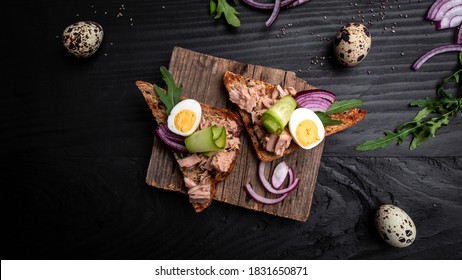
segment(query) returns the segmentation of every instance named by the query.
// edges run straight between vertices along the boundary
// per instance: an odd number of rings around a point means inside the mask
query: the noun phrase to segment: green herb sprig
[[[171,74],[165,66],[161,66],[160,71],[167,87],[167,94],[161,88],[154,84],[154,90],[158,95],[160,99],[166,107],[167,116],[169,115],[173,107],[180,101],[180,97],[182,92],[182,87],[178,87],[175,82]]]
[[[412,121],[401,124],[394,132],[386,131],[385,136],[372,140],[367,141],[357,146],[355,150],[362,151],[375,150],[386,146],[392,143],[402,144],[408,136],[412,137],[409,149],[414,150],[432,137],[435,137],[439,128],[448,125],[450,119],[460,112],[462,117],[462,98],[456,98],[445,90],[446,85],[450,82],[454,82],[460,84],[462,72],[462,52],[459,55],[459,61],[461,68],[450,76],[444,79],[437,89],[437,98],[427,98],[414,101],[410,103],[410,106],[414,106],[422,108],[416,115]]]
[[[331,119],[329,115],[348,111],[349,110],[363,105],[364,104],[362,100],[356,99],[347,99],[349,100],[344,100],[333,103],[326,111],[327,112],[318,112],[316,113],[325,127],[327,126],[338,125],[342,124],[343,122],[339,120],[335,120]]]
[[[239,14],[235,9],[235,8],[230,5],[227,0],[210,0],[210,15],[214,15],[215,13],[215,19],[219,19],[223,13],[228,24],[234,27],[239,27],[240,25],[240,21],[238,17],[235,15]],[[235,5],[236,5],[236,1],[234,0],[230,1]]]

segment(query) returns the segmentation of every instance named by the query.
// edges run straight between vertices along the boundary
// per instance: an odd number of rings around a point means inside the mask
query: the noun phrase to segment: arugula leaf
[[[239,27],[240,25],[240,21],[238,17],[235,15],[239,14],[228,2],[227,0],[210,0],[210,12],[212,15],[216,13],[215,17],[213,18],[218,19],[220,18],[223,13],[224,15],[226,20],[228,24],[234,27]],[[236,5],[235,1],[233,1],[233,4]]]
[[[161,88],[154,84],[154,89],[157,94],[162,102],[166,107],[167,115],[169,115],[173,107],[180,101],[180,97],[182,92],[182,87],[178,87],[175,83],[173,77],[166,67],[160,66],[160,71],[163,77],[163,79],[167,87],[167,94]]]
[[[427,107],[425,107],[417,113],[413,120],[413,121],[417,122],[422,120],[426,118],[432,112],[431,108]]]
[[[431,134],[430,130],[430,126],[425,126],[418,132],[413,134],[413,139],[411,142],[409,149],[412,150],[416,149],[419,146],[425,142],[430,138]]]
[[[399,139],[399,135],[390,131],[385,132],[385,134],[387,135],[373,140],[369,140],[361,144],[356,147],[356,150],[361,151],[376,150],[374,149],[382,148],[394,142]]]
[[[344,100],[333,103],[328,109],[325,113],[328,115],[347,111],[356,107],[362,106],[364,104],[362,100],[356,99],[347,99],[349,100]]]
[[[316,112],[316,114],[320,119],[324,127],[343,124],[343,122],[339,120],[335,120],[330,117],[329,115],[348,111],[349,110],[363,105],[363,101],[356,99],[351,99],[347,100],[344,100],[333,103],[327,110],[326,112]]]
[[[211,0],[209,1],[210,5],[210,15],[213,15],[216,11],[217,7],[217,3],[213,0]]]
[[[320,119],[324,127],[329,126],[335,125],[339,125],[343,123],[342,121],[338,120],[334,120],[329,117],[326,113],[320,112],[316,112],[316,114]]]
[[[413,137],[408,149],[414,150],[432,137],[436,136],[438,130],[443,126],[448,125],[450,118],[456,116],[457,112],[462,113],[462,98],[456,98],[445,91],[445,86],[448,82],[452,81],[458,84],[460,83],[459,75],[462,73],[462,67],[461,68],[452,75],[444,79],[437,90],[437,94],[438,98],[433,99],[429,98],[422,99],[411,102],[409,106],[415,106],[423,108],[416,114],[413,121],[405,123],[400,126],[393,132],[387,131],[385,136],[373,140],[369,140],[357,146],[355,150],[362,151],[375,150],[386,146],[396,141],[398,145],[403,143],[408,136]],[[459,59],[462,66],[462,51],[459,55]],[[437,115],[429,119],[429,115]]]

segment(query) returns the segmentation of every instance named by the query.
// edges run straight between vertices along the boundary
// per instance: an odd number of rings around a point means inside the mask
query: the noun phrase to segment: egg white
[[[289,121],[289,130],[294,140],[298,145],[304,149],[311,149],[315,147],[322,142],[325,136],[325,132],[324,127],[321,121],[317,115],[311,110],[306,108],[298,108],[293,112]],[[319,140],[309,145],[305,146],[302,145],[297,138],[296,133],[297,126],[304,120],[312,120],[317,127],[318,131],[318,136]]]
[[[191,99],[186,99],[181,101],[173,107],[167,120],[167,125],[170,130],[174,133],[178,135],[184,136],[188,136],[195,132],[198,127],[200,123],[202,114],[202,110],[199,102],[195,100]],[[181,110],[189,110],[193,111],[196,116],[196,119],[192,127],[189,131],[183,132],[177,129],[174,122],[175,121],[175,117]]]

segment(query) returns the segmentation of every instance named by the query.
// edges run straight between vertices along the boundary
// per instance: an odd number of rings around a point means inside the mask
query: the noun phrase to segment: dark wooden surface
[[[269,205],[258,203],[250,199],[243,188],[245,184],[250,183],[258,194],[271,198],[278,198],[265,190],[257,174],[259,161],[249,138],[243,131],[239,155],[235,165],[235,169],[225,180],[216,185],[215,200],[246,208],[300,221],[306,221],[309,215],[314,191],[323,150],[324,142],[309,151],[302,150],[270,163],[266,164],[266,174],[269,179],[272,171],[282,160],[295,171],[295,175],[301,180],[296,189],[292,192],[280,203]],[[247,64],[227,59],[220,58],[178,47],[174,47],[168,69],[179,85],[183,85],[183,94],[200,102],[204,102],[216,108],[233,108],[223,83],[224,72],[229,71],[250,78],[261,80],[286,87],[292,87],[299,91],[314,88],[305,81],[299,78],[292,72],[256,65]],[[147,173],[146,182],[150,185],[163,189],[187,193],[179,168],[171,153],[156,138],[154,142]]]
[[[456,29],[435,31],[434,26],[423,18],[432,1],[370,1],[314,0],[293,10],[284,10],[271,30],[263,25],[269,14],[255,11],[238,2],[242,26],[235,30],[208,16],[208,1],[161,1],[129,0],[121,2],[107,1],[24,1],[3,3],[2,86],[0,102],[0,142],[2,229],[2,259],[72,259],[76,258],[171,259],[455,259],[462,259],[462,148],[462,117],[457,117],[434,138],[414,152],[407,149],[409,142],[377,151],[359,153],[353,149],[357,144],[376,137],[413,117],[417,110],[406,106],[411,100],[434,96],[437,83],[456,69],[457,54],[444,54],[433,58],[417,73],[409,68],[418,57],[431,48],[453,42]],[[158,68],[168,64],[174,45],[246,63],[292,71],[312,85],[333,91],[341,98],[361,98],[370,114],[359,125],[326,140],[310,216],[307,222],[298,222],[217,202],[202,214],[196,215],[183,195],[152,188],[144,182],[153,143],[154,120],[133,82],[140,80],[162,83]],[[372,34],[371,52],[357,68],[340,68],[331,58],[331,45],[334,34],[343,24],[364,17]],[[373,226],[373,212],[382,203],[392,203],[404,209],[413,218],[418,230],[416,242],[406,249],[393,249],[380,240]],[[65,54],[59,37],[66,26],[78,20],[95,20],[106,30],[103,45],[94,57],[79,61]]]

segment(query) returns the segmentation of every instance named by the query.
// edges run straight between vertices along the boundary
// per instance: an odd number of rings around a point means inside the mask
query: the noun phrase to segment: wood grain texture
[[[461,259],[462,235],[462,147],[462,117],[456,117],[433,138],[415,151],[408,151],[409,140],[402,145],[364,153],[355,151],[356,145],[379,136],[413,117],[418,109],[407,107],[412,100],[435,96],[438,83],[457,68],[456,53],[441,54],[431,59],[417,73],[410,68],[413,62],[429,49],[453,42],[456,29],[435,30],[435,25],[423,18],[433,0],[389,1],[382,10],[380,1],[313,0],[295,9],[283,10],[271,29],[263,26],[270,13],[255,11],[238,2],[237,7],[242,24],[239,29],[230,28],[209,15],[207,1],[175,0],[167,1],[125,0],[121,3],[108,0],[30,1],[4,2],[2,19],[10,24],[4,31],[2,74],[0,101],[0,203],[2,208],[1,255],[4,259]],[[142,80],[162,84],[159,67],[168,65],[175,46],[244,63],[291,71],[314,86],[332,91],[341,99],[358,98],[363,99],[368,115],[358,125],[326,139],[309,218],[305,223],[250,210],[217,201],[202,215],[197,215],[183,195],[150,187],[145,180],[153,144],[158,144],[152,134],[155,124],[142,96],[136,93],[135,81]],[[355,68],[341,68],[331,57],[332,37],[345,22],[362,20],[363,16],[372,36],[372,47],[367,57]],[[373,226],[373,213],[378,206],[385,203],[397,204],[412,217],[418,229],[417,239],[409,248],[393,249],[382,241]],[[59,36],[67,25],[80,20],[94,20],[104,27],[105,37],[99,51],[89,60],[76,60],[66,54]],[[237,172],[254,172],[243,168]]]
[[[249,138],[245,135],[241,137],[241,148],[234,171],[229,175],[225,181],[217,184],[214,200],[225,202],[234,205],[300,221],[306,221],[310,212],[311,202],[317,178],[324,142],[313,149],[307,151],[301,149],[292,156],[286,156],[277,161],[267,164],[266,173],[267,178],[271,178],[271,172],[279,162],[284,161],[295,170],[295,175],[301,179],[300,185],[281,203],[270,205],[258,203],[249,198],[243,188],[245,184],[250,183],[256,192],[266,197],[274,198],[279,197],[265,190],[260,181],[257,173],[259,162]],[[192,51],[176,46],[173,50],[169,66],[169,70],[178,84],[183,86],[183,95],[218,108],[232,107],[228,99],[228,95],[223,83],[223,75],[227,70],[243,76],[264,81],[270,83],[293,87],[299,91],[314,88],[306,82],[296,77],[295,73],[256,65],[249,65]],[[146,182],[151,186],[183,193],[187,193],[179,168],[168,150],[156,141],[153,147],[147,173]]]

